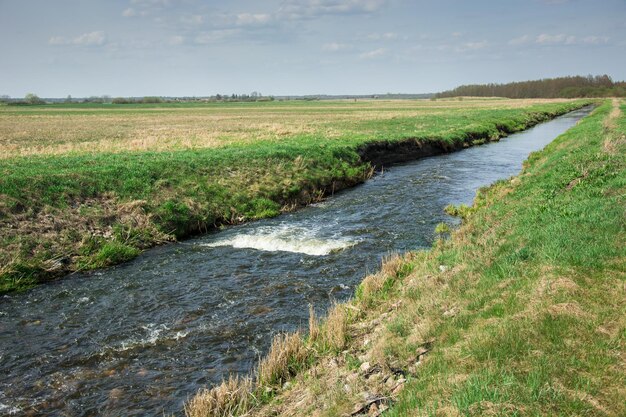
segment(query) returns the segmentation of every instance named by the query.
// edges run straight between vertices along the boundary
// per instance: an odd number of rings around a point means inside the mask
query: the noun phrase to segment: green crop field
[[[23,289],[70,272],[104,267],[131,259],[143,249],[224,225],[267,217],[322,198],[325,194],[366,180],[372,173],[371,163],[361,158],[357,150],[366,143],[410,139],[420,142],[431,141],[446,147],[477,144],[529,126],[589,103],[589,101],[476,99],[427,101],[345,101],[118,105],[66,104],[22,107],[0,105],[0,292]]]

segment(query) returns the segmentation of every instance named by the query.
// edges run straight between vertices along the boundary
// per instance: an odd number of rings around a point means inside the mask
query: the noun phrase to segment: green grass
[[[371,168],[357,153],[359,146],[372,141],[414,138],[451,144],[469,142],[478,138],[495,139],[507,132],[513,132],[581,106],[586,102],[545,103],[501,109],[464,103],[433,110],[421,104],[410,111],[427,113],[422,117],[383,117],[376,103],[364,103],[354,119],[329,120],[316,116],[316,122],[341,133],[325,137],[324,131],[256,141],[253,136],[221,146],[195,149],[168,149],[157,151],[124,150],[116,152],[70,150],[56,155],[56,133],[39,133],[48,140],[52,134],[52,155],[35,153],[27,156],[11,156],[0,160],[0,291],[22,289],[74,270],[99,268],[128,260],[145,248],[205,231],[221,225],[275,216],[285,209],[316,200],[326,193],[362,182],[371,174]],[[106,113],[121,114],[134,124],[133,111],[158,117],[164,110],[177,112],[162,117],[177,117],[199,111],[204,114],[214,108],[244,117],[251,112],[271,122],[291,113],[304,117],[319,112],[351,113],[347,103],[290,103],[237,103],[198,105],[159,104],[155,105],[66,105],[2,108],[0,118],[9,118],[29,129],[44,114],[50,122],[71,120],[77,113],[84,112],[88,119],[80,119],[80,123],[90,123],[88,134],[100,138],[100,127],[107,125]],[[7,143],[15,149],[31,149],[37,138]],[[398,105],[387,103],[394,111]]]
[[[468,324],[460,332],[458,324],[442,319],[431,312],[425,313],[435,324],[430,335],[436,339],[436,348],[388,415],[483,415],[489,413],[500,415],[624,415],[626,411],[624,396],[626,377],[623,360],[626,340],[625,266],[626,252],[625,194],[626,190],[626,117],[622,116],[612,130],[607,130],[604,122],[612,108],[608,102],[542,151],[532,155],[519,179],[499,183],[485,191],[477,200],[470,217],[455,237],[442,248],[433,250],[431,262],[438,263],[453,258],[462,271],[447,278],[448,291],[443,298],[458,305]],[[605,151],[605,141],[611,137],[620,138],[613,153]]]

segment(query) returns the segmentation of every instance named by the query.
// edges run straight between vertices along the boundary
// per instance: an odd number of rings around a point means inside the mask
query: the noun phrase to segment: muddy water
[[[540,149],[586,114],[589,110],[574,112],[498,142],[394,167],[361,186],[345,191],[322,203],[272,219],[231,228],[193,240],[150,250],[129,264],[84,276],[77,275],[23,294],[0,298],[0,414],[78,416],[101,415],[153,415],[180,411],[184,400],[200,387],[216,383],[230,373],[246,373],[267,348],[273,333],[305,327],[309,302],[322,312],[333,299],[347,299],[367,272],[377,269],[382,257],[393,252],[427,247],[432,243],[434,226],[441,221],[455,222],[441,211],[449,203],[471,203],[477,188],[518,173],[528,153]]]

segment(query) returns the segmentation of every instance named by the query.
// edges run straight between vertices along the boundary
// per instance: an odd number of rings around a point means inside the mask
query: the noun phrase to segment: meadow
[[[439,236],[431,249],[393,256],[385,261],[379,271],[363,279],[352,300],[334,306],[321,322],[311,313],[308,334],[278,335],[268,354],[248,378],[233,378],[212,389],[202,390],[186,404],[188,417],[238,415],[259,416],[316,415],[461,416],[507,415],[514,416],[626,416],[626,366],[626,213],[626,102],[606,99],[595,111],[541,151],[530,154],[521,174],[478,190],[473,206],[448,206],[445,211],[462,219],[461,228],[453,231],[443,223],[434,230]]]
[[[279,142],[289,139],[321,139],[337,141],[360,141],[376,138],[426,137],[441,134],[443,125],[450,131],[477,127],[485,121],[485,110],[490,109],[493,120],[512,114],[511,110],[524,108],[542,103],[560,103],[568,100],[503,100],[467,99],[463,101],[451,100],[427,101],[400,100],[390,101],[314,101],[195,103],[129,104],[123,105],[101,104],[61,104],[45,106],[12,107],[0,106],[1,158],[36,155],[54,155],[74,153],[145,151],[173,151],[222,147],[227,145],[256,143],[260,141]],[[466,126],[468,121],[476,126]]]
[[[366,144],[409,142],[418,147],[428,142],[445,151],[490,141],[582,106],[590,101],[542,100],[467,99],[427,101],[301,101],[245,103],[179,103],[118,105],[94,104],[66,104],[20,107],[0,105],[0,292],[21,290],[71,272],[105,267],[130,260],[144,249],[226,225],[272,216],[318,200],[338,190],[363,182],[373,174],[373,166],[361,150]]]

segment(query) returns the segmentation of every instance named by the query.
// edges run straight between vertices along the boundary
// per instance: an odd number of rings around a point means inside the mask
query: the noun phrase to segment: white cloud
[[[67,42],[69,41],[65,38],[60,36],[54,36],[56,37],[51,37],[48,42],[49,44],[54,45],[61,45],[69,43]]]
[[[262,25],[268,23],[272,20],[272,16],[269,14],[260,14],[244,13],[236,15],[236,19],[235,23],[239,26],[258,25]]]
[[[172,2],[169,0],[131,0],[131,4],[148,7],[158,6],[161,7],[167,6]]]
[[[484,40],[483,41],[473,42],[469,42],[463,43],[460,47],[456,48],[463,51],[468,50],[476,50],[485,48],[488,44],[488,42]]]
[[[339,51],[352,49],[352,45],[343,43],[332,42],[323,45],[322,48],[324,51],[333,52],[337,52]]]
[[[103,45],[106,41],[106,34],[102,31],[93,31],[95,32],[86,33],[79,36],[73,40],[73,43],[77,45],[89,46],[92,45]]]
[[[138,14],[136,10],[132,8],[127,8],[122,12],[122,16],[127,18],[137,16],[137,14]]]
[[[359,56],[359,58],[364,59],[375,59],[381,57],[386,54],[386,49],[384,48],[379,48],[374,50],[362,53]]]
[[[185,41],[185,37],[178,35],[170,37],[169,42],[170,45],[180,45],[184,43]]]
[[[542,45],[553,44],[572,43],[575,41],[575,37],[571,36],[568,36],[564,34],[557,34],[553,35],[549,34],[541,34],[536,37],[535,42],[538,44],[544,44]]]
[[[604,44],[608,43],[610,39],[610,37],[606,36],[588,36],[584,38],[580,41],[584,44],[592,44],[590,45]]]
[[[510,40],[508,43],[510,45],[521,45],[526,44],[532,41],[532,37],[529,35],[524,35]]]
[[[293,19],[312,18],[325,15],[346,14],[362,14],[375,12],[385,5],[388,0],[286,0],[279,9],[278,13],[282,18]]]
[[[174,0],[131,0],[130,3],[131,7],[127,8],[122,12],[122,16],[127,18],[139,16],[145,17],[156,12],[162,11],[164,9],[170,6]]]
[[[215,30],[201,33],[195,38],[195,42],[199,44],[208,44],[215,43],[224,39],[230,38],[240,33],[240,30],[236,29],[224,29],[222,30]]]
[[[210,16],[206,14],[195,14],[188,8],[191,13],[184,14],[180,13],[177,5],[199,3],[195,0],[127,0],[129,7],[121,12],[123,17],[150,17],[154,20],[160,19],[159,23],[182,24],[188,26],[204,26],[209,29],[217,30],[236,29],[241,28],[244,32],[247,27],[254,28],[260,27],[277,28],[290,21],[307,20],[319,18],[326,16],[345,16],[371,14],[381,9],[389,0],[281,0],[277,8],[260,11],[228,13],[215,12]],[[388,40],[396,38],[397,34],[389,32],[375,35],[381,40]],[[199,32],[198,39],[210,39],[217,35],[211,32]],[[207,11],[206,7],[201,6],[195,9]]]
[[[189,15],[181,17],[181,22],[186,25],[199,25],[203,23],[204,21],[204,16],[197,14],[192,14],[194,15]]]
[[[377,41],[380,40],[393,40],[398,38],[398,34],[393,32],[387,32],[385,33],[373,33],[368,35],[367,37],[368,39]]]
[[[105,44],[107,40],[106,35],[104,31],[95,31],[93,32],[85,33],[73,38],[68,38],[60,36],[51,37],[49,40],[49,44],[54,45],[66,45],[89,46],[101,46]]]
[[[551,45],[594,45],[605,44],[609,42],[610,37],[606,36],[593,36],[579,37],[572,35],[562,34],[547,34],[543,33],[535,37],[527,34],[517,38],[512,39],[507,43],[510,45],[526,45],[532,43],[548,46]]]

